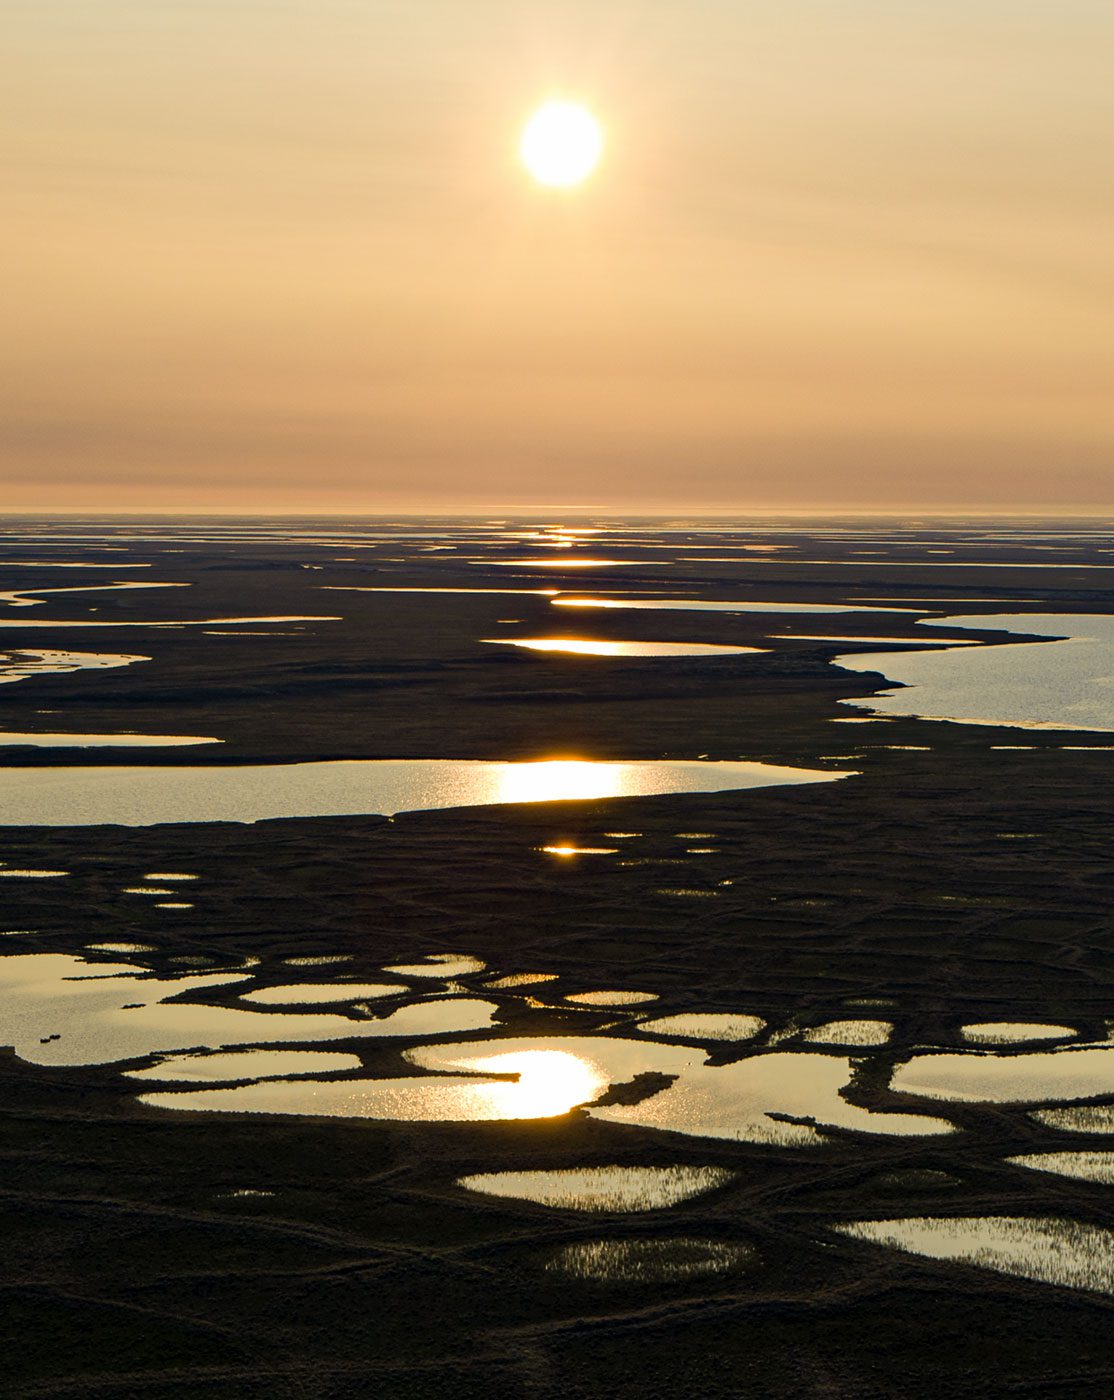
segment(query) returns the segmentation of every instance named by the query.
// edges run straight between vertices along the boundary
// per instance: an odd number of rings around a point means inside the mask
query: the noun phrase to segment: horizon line
[[[451,517],[489,519],[494,516],[527,517],[543,514],[557,514],[628,519],[724,519],[748,517],[809,519],[850,518],[895,518],[913,516],[923,519],[992,518],[1100,519],[1114,521],[1114,504],[1046,507],[1024,506],[923,507],[914,505],[882,508],[836,506],[792,507],[664,507],[625,509],[620,507],[554,503],[514,504],[476,506],[336,507],[324,509],[305,507],[97,507],[0,507],[0,519],[36,517],[136,518],[353,518],[382,519],[385,515],[408,518]]]

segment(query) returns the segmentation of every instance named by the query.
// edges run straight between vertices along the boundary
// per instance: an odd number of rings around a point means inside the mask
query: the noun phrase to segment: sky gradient
[[[0,24],[0,248],[7,332],[0,343],[0,498],[8,509],[454,510],[543,505],[624,509],[1114,508],[1114,83],[1114,9],[1107,0],[515,0],[7,0]],[[553,94],[583,98],[605,125],[608,147],[596,176],[574,192],[533,185],[515,157],[520,126]]]

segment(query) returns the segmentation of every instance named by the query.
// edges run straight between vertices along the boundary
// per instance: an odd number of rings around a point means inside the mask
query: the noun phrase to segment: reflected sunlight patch
[[[40,768],[0,767],[0,802],[8,826],[158,825],[162,823],[231,821],[248,823],[279,818],[379,814],[496,804],[586,800],[696,792],[738,791],[757,787],[832,782],[854,775],[848,770],[823,770],[741,761],[674,760],[619,762],[568,758],[510,762],[474,760],[346,760],[298,763],[160,767],[123,765]]]
[[[967,1264],[1026,1279],[1110,1294],[1114,1292],[1114,1232],[1061,1218],[1000,1217],[954,1218],[916,1217],[842,1224],[831,1227],[839,1234],[932,1259]]]
[[[481,1173],[457,1179],[456,1185],[477,1193],[525,1201],[554,1208],[593,1212],[638,1212],[665,1208],[716,1189],[734,1179],[735,1173],[724,1168],[681,1166],[655,1167],[626,1167],[615,1165],[567,1169]]]
[[[658,659],[696,657],[712,658],[731,655],[764,653],[766,649],[753,647],[677,642],[621,641],[562,637],[547,638],[481,639],[485,644],[507,646],[539,652],[604,657],[639,659]]]

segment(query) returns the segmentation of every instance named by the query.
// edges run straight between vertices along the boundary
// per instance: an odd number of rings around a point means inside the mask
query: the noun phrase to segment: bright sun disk
[[[603,135],[599,123],[585,107],[568,101],[552,100],[540,107],[527,123],[521,139],[520,152],[523,163],[536,180],[548,186],[567,187],[579,184],[592,172],[598,163],[603,149]]]

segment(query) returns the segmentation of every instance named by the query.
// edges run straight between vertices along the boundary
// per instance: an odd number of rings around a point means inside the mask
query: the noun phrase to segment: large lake
[[[754,762],[598,762],[575,760],[516,762],[422,759],[414,760],[354,760],[273,765],[183,766],[80,766],[0,769],[0,826],[146,825],[223,821],[249,823],[268,819],[352,815],[391,815],[403,811],[512,803],[587,800],[694,792],[713,792],[779,785],[829,782],[849,775],[845,772],[787,767]]]
[[[1114,615],[1031,613],[948,617],[917,626],[975,629],[1058,639],[902,653],[864,653],[838,657],[840,667],[858,672],[879,672],[904,688],[852,703],[880,714],[1032,728],[1081,729],[1114,732]]]

